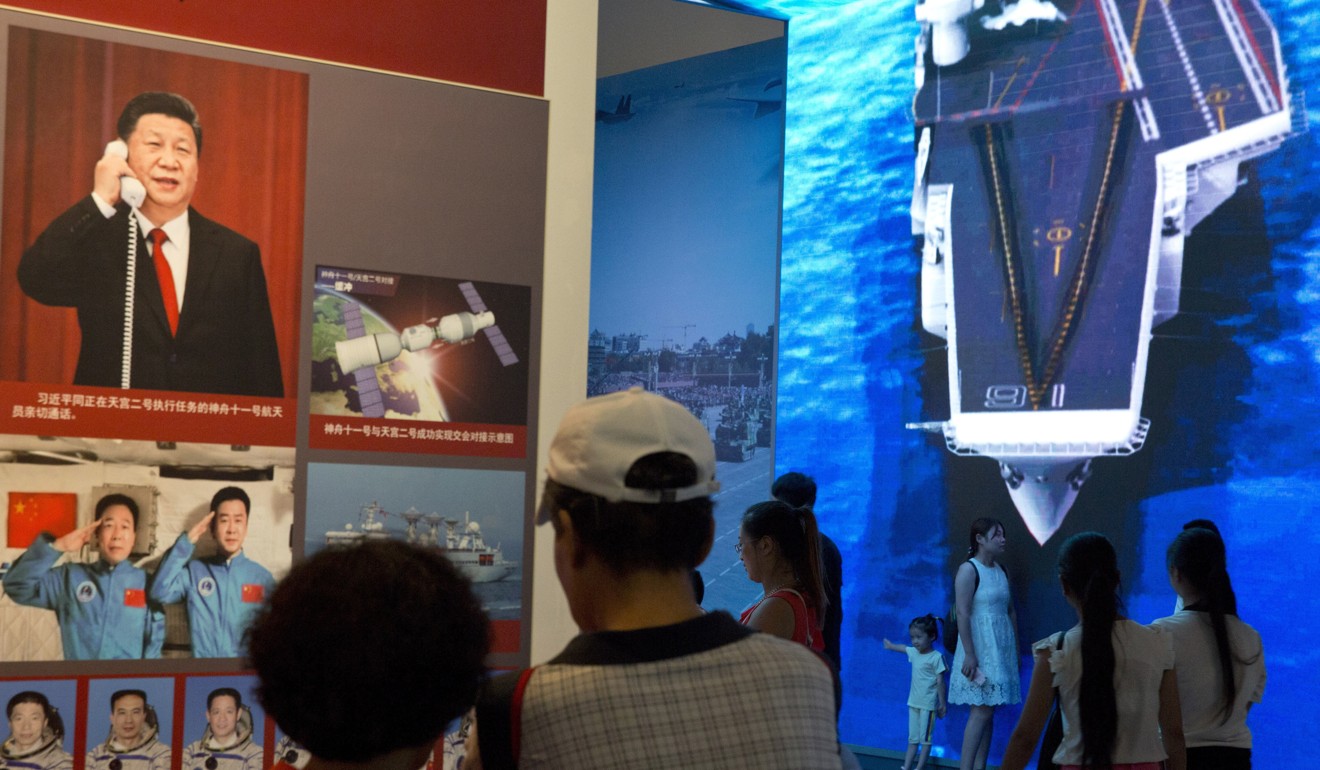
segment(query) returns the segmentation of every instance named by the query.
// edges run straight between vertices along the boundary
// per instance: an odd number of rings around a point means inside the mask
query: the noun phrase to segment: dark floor
[[[900,752],[856,746],[849,746],[859,763],[862,770],[901,770],[905,753]],[[947,770],[958,767],[957,761],[949,758],[929,757],[924,765],[922,770]]]

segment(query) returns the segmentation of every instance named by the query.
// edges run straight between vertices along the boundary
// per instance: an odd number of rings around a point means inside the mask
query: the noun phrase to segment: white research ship
[[[346,545],[365,540],[382,539],[403,539],[410,543],[438,548],[473,583],[495,582],[508,577],[517,568],[515,563],[504,559],[501,545],[490,546],[485,542],[479,522],[471,520],[470,512],[464,512],[462,520],[444,517],[437,513],[424,514],[411,507],[402,514],[393,514],[375,502],[361,507],[357,527],[349,523],[341,530],[330,530],[325,533],[326,546]],[[403,533],[388,530],[384,521],[392,516],[397,517],[406,522],[406,529]]]

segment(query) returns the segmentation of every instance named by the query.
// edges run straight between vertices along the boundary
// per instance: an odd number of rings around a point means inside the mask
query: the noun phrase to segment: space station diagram
[[[501,457],[525,457],[529,399],[530,288],[520,285],[393,273],[343,267],[317,266],[311,320],[310,392],[311,448],[360,449]]]

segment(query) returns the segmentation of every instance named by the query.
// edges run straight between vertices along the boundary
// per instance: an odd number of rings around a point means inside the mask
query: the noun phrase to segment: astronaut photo
[[[172,754],[169,745],[159,740],[159,724],[155,710],[148,702],[145,691],[136,689],[116,690],[110,697],[110,731],[105,742],[97,745],[88,752],[86,759],[86,770],[170,770]]]
[[[62,716],[45,695],[35,691],[22,691],[11,697],[6,706],[6,715],[9,725],[9,735],[0,748],[0,768],[22,768],[26,770],[72,770],[72,756],[63,749],[64,728]]]
[[[211,691],[207,696],[206,715],[207,725],[200,739],[189,744],[183,751],[183,770],[262,770],[262,747],[254,741],[253,718],[249,708],[243,703],[241,694],[235,688],[223,687]]]

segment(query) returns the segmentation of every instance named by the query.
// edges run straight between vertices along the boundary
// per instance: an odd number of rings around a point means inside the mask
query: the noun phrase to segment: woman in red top
[[[742,612],[740,621],[749,627],[804,644],[820,653],[824,648],[821,623],[826,603],[820,569],[818,531],[814,515],[809,508],[794,508],[780,501],[767,501],[752,505],[744,514],[736,547],[750,580],[762,585],[763,596]]]

